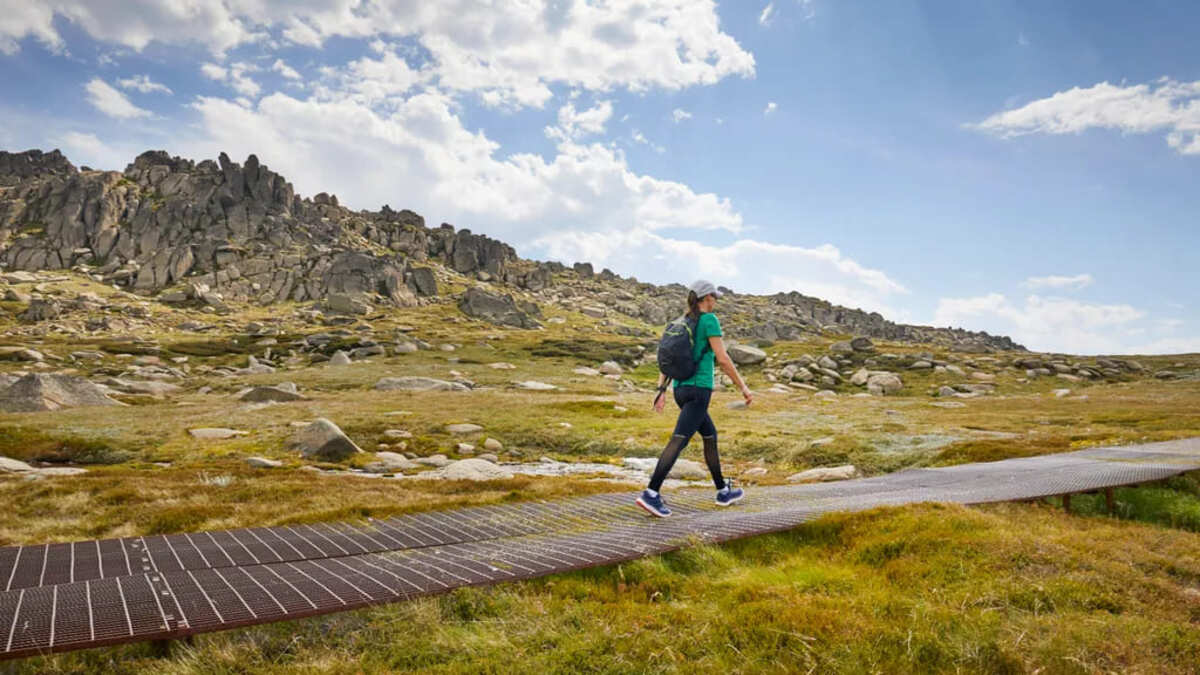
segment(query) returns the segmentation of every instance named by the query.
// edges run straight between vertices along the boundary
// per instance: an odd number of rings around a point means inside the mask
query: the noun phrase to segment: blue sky
[[[1189,268],[1200,248],[1200,50],[1193,37],[1200,10],[1185,3],[868,3],[826,0],[721,3],[615,0],[604,4],[549,0],[497,8],[479,0],[365,2],[353,0],[296,3],[238,0],[197,0],[188,6],[132,0],[105,8],[77,0],[24,3],[0,0],[0,87],[0,148],[62,148],[75,163],[118,170],[144,149],[159,148],[201,160],[226,150],[238,161],[252,151],[306,194],[330,190],[354,208],[412,207],[434,225],[446,221],[511,242],[527,258],[589,261],[650,282],[688,281],[700,275],[747,293],[795,290],[907,322],[959,326],[1010,335],[1032,349],[1078,353],[1200,352],[1200,288]]]

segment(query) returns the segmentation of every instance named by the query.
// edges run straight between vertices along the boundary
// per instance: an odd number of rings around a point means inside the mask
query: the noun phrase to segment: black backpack
[[[693,357],[694,343],[698,320],[684,315],[667,324],[658,346],[657,361],[660,372],[677,381],[685,381],[694,375],[699,364]],[[701,359],[710,346],[706,345],[701,352]]]

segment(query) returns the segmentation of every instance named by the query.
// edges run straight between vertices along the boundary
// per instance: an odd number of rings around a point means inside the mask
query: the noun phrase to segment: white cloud
[[[778,106],[777,106],[776,102],[770,101],[772,102],[768,102],[763,112],[764,116],[770,115],[776,111]]]
[[[897,314],[887,305],[890,298],[908,293],[906,288],[879,270],[867,268],[842,254],[836,247],[828,244],[812,248],[741,239],[719,246],[670,237],[638,226],[608,232],[556,231],[540,236],[533,244],[534,250],[549,258],[565,262],[588,261],[599,267],[610,267],[644,281],[686,283],[696,277],[710,278],[715,282],[744,292],[769,293],[796,291],[850,307],[883,312],[892,318]]]
[[[576,140],[584,137],[603,133],[607,122],[612,117],[613,107],[610,101],[601,101],[595,107],[582,111],[577,111],[573,103],[568,103],[558,110],[558,125],[545,128],[545,133],[550,138],[560,140]]]
[[[970,127],[1006,138],[1034,133],[1055,134],[1079,133],[1092,128],[1112,129],[1127,133],[1165,132],[1168,145],[1182,154],[1200,154],[1200,81],[1182,82],[1161,78],[1153,83],[1123,86],[1102,82],[1088,88],[1073,88],[1027,104],[1022,107],[997,113]]]
[[[457,222],[517,244],[530,242],[550,226],[563,231],[623,231],[635,225],[649,230],[680,229],[740,231],[743,221],[728,199],[709,193],[697,193],[684,184],[634,173],[619,150],[597,143],[560,142],[555,155],[549,159],[533,154],[498,155],[499,146],[480,132],[467,131],[456,114],[453,99],[432,89],[396,101],[384,112],[348,98],[299,100],[281,93],[270,94],[248,108],[220,98],[201,97],[196,104],[202,135],[182,143],[182,151],[193,157],[211,157],[223,150],[243,157],[251,152],[292,181],[301,193],[334,192],[347,204],[372,209],[386,202],[414,209],[434,222]],[[595,130],[612,111],[605,102],[567,118]]]
[[[1066,288],[1081,289],[1090,285],[1095,281],[1090,274],[1084,273],[1073,276],[1067,276],[1053,275],[1041,277],[1029,277],[1022,284],[1024,287],[1032,289],[1045,288]]]
[[[276,59],[271,68],[272,71],[280,73],[285,78],[294,80],[301,79],[300,74],[281,59]]]
[[[638,144],[646,145],[658,153],[661,154],[665,152],[665,147],[662,146],[651,141],[638,129],[633,129],[631,132],[631,138]]]
[[[244,62],[236,62],[227,67],[212,63],[205,63],[201,65],[201,73],[207,78],[223,82],[243,97],[254,98],[262,91],[260,85],[246,74],[257,71],[258,67],[252,64]]]
[[[87,0],[47,0],[34,9],[21,8],[0,22],[0,51],[16,52],[19,39],[31,35],[48,44],[63,43],[52,21],[57,15],[98,40],[141,50],[151,42],[201,44],[218,56],[238,45],[267,38],[263,31],[275,31],[291,42],[316,47],[329,38],[414,37],[428,53],[442,89],[477,93],[489,106],[542,106],[552,98],[551,85],[561,84],[597,92],[623,88],[638,92],[654,88],[671,90],[714,83],[728,76],[754,77],[754,57],[721,29],[714,0],[589,3],[549,2],[495,3],[488,0],[400,0],[368,3],[351,0],[297,3],[280,0],[191,0],[185,3],[136,0],[98,5]]]
[[[1131,343],[1131,337],[1145,330],[1138,322],[1146,317],[1146,313],[1127,304],[1094,304],[1066,298],[1029,295],[1019,307],[1002,294],[993,293],[988,295],[964,298],[943,298],[939,301],[932,324],[936,326],[966,327],[1010,336],[1034,351],[1052,351],[1081,354],[1092,353],[1119,353]]]
[[[173,93],[171,89],[164,85],[151,80],[148,75],[143,74],[123,79],[119,79],[116,84],[124,89],[134,89],[142,93],[161,92],[170,95]]]
[[[138,107],[131,103],[125,95],[99,78],[94,78],[85,85],[85,89],[89,102],[96,108],[105,114],[115,118],[122,119],[150,117],[151,113],[147,110]]]
[[[773,2],[769,2],[762,11],[759,16],[758,21],[761,26],[768,27],[771,23],[775,9]]]
[[[209,79],[218,80],[225,80],[228,76],[228,69],[217,64],[211,63],[203,63],[200,68],[203,75]]]
[[[672,116],[673,122],[677,124],[682,121],[688,119],[692,118],[692,114],[686,111],[679,108],[673,109]]]

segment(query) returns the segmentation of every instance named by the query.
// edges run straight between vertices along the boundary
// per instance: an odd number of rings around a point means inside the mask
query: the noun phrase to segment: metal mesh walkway
[[[919,469],[840,483],[755,488],[737,506],[723,510],[713,504],[710,490],[684,490],[669,495],[673,517],[654,520],[633,506],[631,493],[595,495],[553,502],[529,502],[410,514],[381,520],[241,529],[0,548],[0,659],[137,641],[177,638],[198,633],[328,613],[448,591],[457,587],[524,579],[671,551],[696,542],[718,542],[791,528],[824,513],[928,501],[971,504],[1077,493],[1153,481],[1200,468],[1200,438],[1129,447],[1091,449],[1078,452],[933,469]]]

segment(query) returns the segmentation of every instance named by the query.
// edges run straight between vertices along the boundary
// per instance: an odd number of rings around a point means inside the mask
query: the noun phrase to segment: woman
[[[723,478],[717,447],[717,432],[708,410],[714,383],[714,360],[738,387],[748,406],[754,397],[725,351],[719,322],[712,312],[721,293],[708,280],[698,280],[689,287],[687,316],[696,321],[693,351],[693,357],[697,362],[696,372],[691,378],[674,383],[674,398],[680,410],[673,435],[661,455],[647,487],[635,502],[654,516],[665,517],[671,514],[659,491],[670,470],[694,433],[699,431],[703,442],[705,460],[717,489],[716,504],[727,507],[744,497],[744,490],[732,487],[732,482]],[[660,372],[656,397],[653,406],[656,412],[663,412],[668,377]]]

